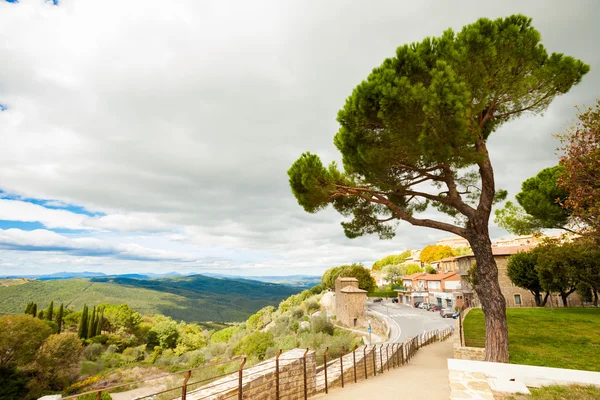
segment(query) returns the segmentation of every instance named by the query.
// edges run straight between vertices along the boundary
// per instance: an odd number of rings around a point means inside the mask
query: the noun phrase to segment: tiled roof
[[[357,288],[353,286],[347,286],[341,289],[342,294],[343,293],[367,293],[367,291]]]
[[[421,273],[417,273],[401,278],[404,280],[409,280],[407,279],[415,280],[438,281],[445,280],[454,275],[456,275],[456,272],[447,272],[449,273],[435,274]]]

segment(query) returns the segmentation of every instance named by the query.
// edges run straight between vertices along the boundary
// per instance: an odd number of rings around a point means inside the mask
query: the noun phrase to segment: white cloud
[[[0,102],[9,106],[0,115],[0,190],[29,198],[52,199],[55,210],[15,200],[0,199],[0,220],[41,222],[48,230],[61,228],[83,230],[76,238],[92,238],[114,247],[126,232],[146,232],[125,242],[157,250],[212,260],[190,265],[165,264],[155,268],[224,268],[284,273],[312,266],[320,269],[340,263],[376,259],[396,250],[424,245],[447,234],[401,224],[394,241],[379,241],[375,236],[351,240],[345,238],[339,224],[341,217],[331,211],[314,215],[304,213],[290,193],[285,171],[304,150],[320,154],[326,162],[341,158],[331,141],[337,129],[335,114],[354,87],[401,44],[440,34],[450,26],[456,29],[483,16],[493,18],[519,12],[532,16],[549,50],[576,56],[591,64],[592,70],[579,86],[553,104],[545,116],[518,120],[506,125],[490,139],[490,152],[495,168],[497,185],[515,194],[523,180],[555,162],[553,134],[561,130],[575,114],[572,104],[590,103],[600,92],[600,55],[597,48],[599,6],[593,1],[508,1],[488,3],[472,0],[450,5],[433,1],[412,2],[382,1],[375,6],[370,2],[314,1],[295,2],[265,1],[244,2],[176,0],[85,1],[63,0],[57,8],[36,0],[22,0],[18,5],[0,2],[0,61]],[[45,264],[47,268],[75,268],[83,259],[95,266],[119,270],[142,267],[136,262],[96,254],[92,259],[71,252],[60,262]],[[11,258],[41,264],[42,253],[10,250]],[[95,217],[77,214],[61,207],[60,203],[80,206],[103,215]],[[137,248],[121,249],[136,254]]]

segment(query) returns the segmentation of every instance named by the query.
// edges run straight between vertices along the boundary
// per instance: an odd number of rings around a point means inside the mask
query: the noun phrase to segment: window
[[[514,297],[515,305],[521,305],[521,295],[519,294],[515,294]]]

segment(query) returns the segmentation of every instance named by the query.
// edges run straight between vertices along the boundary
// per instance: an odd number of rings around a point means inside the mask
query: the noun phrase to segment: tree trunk
[[[543,307],[547,304],[547,301],[550,295],[550,292],[547,291],[545,294],[544,298],[541,304],[542,308]]]
[[[594,296],[593,305],[596,307],[598,307],[598,292],[595,288],[593,291]]]
[[[568,307],[568,303],[567,298],[568,300],[568,294],[564,292],[561,292],[560,294],[563,304],[564,307]]]
[[[540,296],[540,292],[538,291],[530,291],[534,297],[535,301],[536,308],[541,306]]]
[[[486,328],[486,361],[507,363],[509,359],[508,330],[506,315],[506,301],[500,289],[498,278],[498,269],[492,251],[491,243],[487,227],[487,223],[479,225],[480,229],[475,228],[480,232],[472,232],[468,239],[470,243],[477,263],[476,274],[476,282],[475,289],[481,302],[483,312],[485,316]]]

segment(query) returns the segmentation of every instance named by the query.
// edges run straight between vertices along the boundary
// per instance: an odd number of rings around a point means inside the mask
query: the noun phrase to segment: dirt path
[[[333,389],[328,395],[323,394],[317,395],[313,399],[333,400],[338,399],[368,399],[372,398],[393,399],[405,399],[409,398],[433,400],[447,400],[450,396],[447,363],[447,359],[452,357],[452,340],[435,343],[420,349],[417,354],[408,364],[398,369],[388,371],[364,381],[349,385],[344,388]]]

